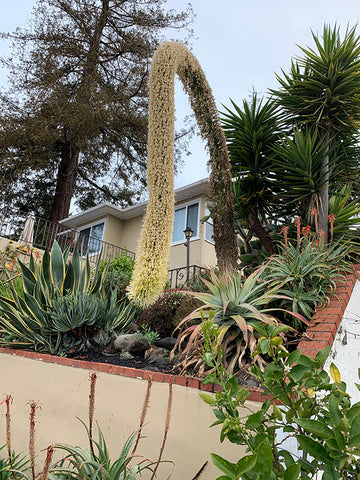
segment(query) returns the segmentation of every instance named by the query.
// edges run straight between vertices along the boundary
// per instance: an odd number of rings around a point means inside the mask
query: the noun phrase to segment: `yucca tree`
[[[311,211],[313,208],[320,209],[319,196],[321,191],[325,186],[325,179],[321,167],[323,159],[328,153],[328,146],[318,134],[317,130],[312,131],[307,128],[302,130],[295,128],[291,136],[285,136],[284,140],[275,147],[274,164],[273,168],[276,175],[277,186],[281,191],[280,196],[285,204],[291,207],[292,213],[298,215],[303,218],[309,223],[311,219]],[[333,171],[333,165],[329,168]]]
[[[279,192],[278,185],[274,180],[274,149],[282,135],[283,124],[278,108],[271,99],[265,101],[254,94],[250,101],[243,100],[242,108],[232,101],[233,110],[227,108],[222,117],[224,131],[227,139],[229,155],[232,168],[235,213],[237,217],[249,224],[260,240],[264,247],[270,254],[273,250],[272,240],[264,228],[263,221],[267,215],[272,215],[277,204],[275,198]]]
[[[309,125],[313,130],[317,129],[318,133],[329,146],[343,138],[354,135],[360,119],[360,39],[356,32],[355,28],[348,28],[341,39],[339,27],[331,27],[325,24],[321,39],[313,32],[314,48],[309,48],[300,47],[303,55],[292,60],[290,73],[282,72],[282,76],[277,75],[280,85],[280,89],[271,91],[276,97],[278,103],[287,114],[289,122],[299,125]],[[324,154],[321,166],[321,175],[325,184],[319,193],[320,214],[319,219],[319,228],[327,234],[328,229],[329,167],[331,150]],[[331,152],[336,153],[336,149]]]

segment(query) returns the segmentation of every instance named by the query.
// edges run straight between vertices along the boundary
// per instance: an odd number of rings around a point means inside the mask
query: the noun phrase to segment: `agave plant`
[[[270,324],[279,322],[272,314],[275,309],[271,310],[268,306],[272,300],[282,298],[277,292],[277,287],[270,286],[270,282],[262,282],[260,278],[262,274],[262,269],[258,269],[245,280],[240,272],[224,281],[212,271],[210,281],[202,279],[210,293],[189,292],[191,295],[200,300],[203,304],[180,322],[178,329],[188,322],[197,319],[209,319],[219,327],[219,343],[223,352],[223,361],[228,371],[232,372],[236,369],[241,369],[254,362],[262,366],[264,362],[260,356],[253,356],[257,342],[256,333],[251,323]],[[180,366],[183,371],[194,367],[201,375],[204,371],[204,364],[201,358],[203,343],[202,327],[200,323],[188,327],[180,334],[173,352],[180,350],[182,360]],[[182,346],[186,344],[186,346],[182,351]]]
[[[116,294],[110,291],[106,295],[103,281],[106,274],[106,268],[101,274],[99,269],[100,260],[96,263],[95,270],[91,271],[88,255],[84,260],[79,254],[78,248],[75,248],[71,258],[69,248],[62,252],[57,242],[54,242],[51,252],[45,251],[40,266],[36,265],[31,256],[29,267],[20,262],[24,291],[24,298],[20,297],[11,285],[13,299],[0,296],[0,327],[3,334],[1,344],[19,348],[31,348],[56,353],[63,350],[63,344],[66,339],[66,348],[73,346],[75,341],[80,345],[85,345],[85,336],[89,328],[111,331],[123,328],[131,321],[131,317],[124,314],[124,308],[116,302]]]

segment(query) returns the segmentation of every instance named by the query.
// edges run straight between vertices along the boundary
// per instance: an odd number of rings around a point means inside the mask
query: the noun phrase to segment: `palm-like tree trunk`
[[[319,193],[320,204],[319,209],[319,230],[325,232],[325,243],[327,243],[328,237],[328,220],[327,218],[329,210],[329,148],[330,134],[327,130],[326,137],[326,154],[323,160],[321,167],[321,173],[323,185]]]

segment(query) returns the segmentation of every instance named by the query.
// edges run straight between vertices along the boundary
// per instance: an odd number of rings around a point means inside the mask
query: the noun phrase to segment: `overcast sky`
[[[265,95],[268,88],[277,87],[275,72],[280,73],[281,69],[288,71],[291,58],[300,53],[298,46],[313,46],[311,31],[321,34],[324,23],[338,24],[344,32],[348,23],[352,27],[360,21],[360,0],[200,0],[193,0],[192,5],[197,16],[193,28],[195,37],[192,41],[192,50],[203,68],[214,94],[218,109],[222,111],[222,105],[230,106],[229,98],[240,104],[243,98],[248,97],[253,89]],[[182,173],[175,180],[176,188],[204,178],[208,175],[206,168],[207,154],[201,140],[198,138],[191,142],[191,156],[186,158]],[[1,7],[0,24],[0,31],[9,31],[25,23],[36,0],[0,0]],[[185,115],[191,113],[187,100],[178,85],[176,93],[176,108],[179,128]],[[168,5],[178,10],[184,8],[189,1],[183,0],[168,0]],[[0,55],[6,53],[5,46],[0,43]]]

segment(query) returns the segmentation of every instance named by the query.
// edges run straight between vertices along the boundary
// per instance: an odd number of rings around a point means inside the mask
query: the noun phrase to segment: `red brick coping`
[[[315,358],[318,351],[328,346],[332,346],[338,328],[342,319],[350,298],[357,278],[359,278],[360,265],[355,265],[353,274],[346,275],[344,279],[336,283],[336,290],[330,295],[328,303],[321,308],[318,309],[313,317],[311,322],[298,346],[303,354]]]
[[[352,293],[356,279],[359,275],[356,270],[360,270],[360,265],[354,266],[354,274],[346,275],[345,279],[337,283],[336,290],[330,297],[328,304],[317,311],[298,346],[302,353],[315,358],[316,353],[321,349],[332,345],[337,330]],[[119,375],[134,378],[146,380],[151,377],[154,382],[165,383],[169,383],[213,393],[221,389],[221,385],[205,384],[195,378],[178,375],[169,374],[94,362],[72,359],[34,352],[0,347],[0,353],[12,354],[18,356],[56,364]],[[251,387],[248,399],[257,402],[264,402],[263,389]]]

